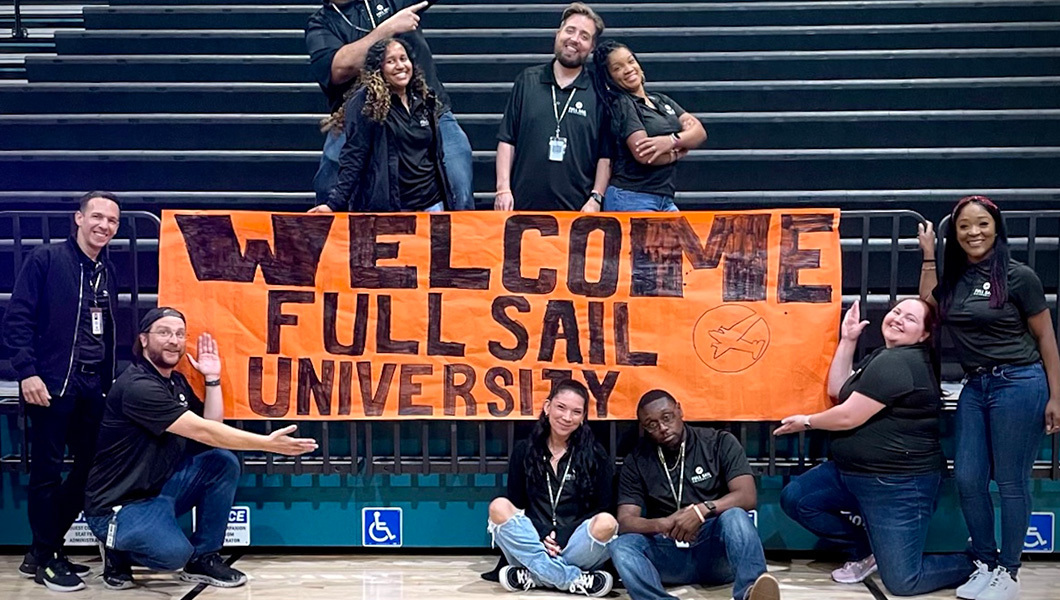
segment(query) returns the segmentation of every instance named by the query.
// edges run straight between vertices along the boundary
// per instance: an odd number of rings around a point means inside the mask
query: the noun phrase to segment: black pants
[[[33,538],[32,552],[42,560],[62,548],[65,534],[84,507],[86,482],[95,454],[96,443],[104,405],[100,375],[76,372],[71,375],[64,397],[52,399],[49,407],[26,404],[25,408],[30,424],[30,480],[28,492],[28,515]],[[73,457],[73,467],[64,480],[62,474],[67,445]]]

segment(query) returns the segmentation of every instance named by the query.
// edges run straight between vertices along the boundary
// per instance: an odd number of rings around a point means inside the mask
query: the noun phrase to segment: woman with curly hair
[[[383,212],[440,211],[451,205],[451,193],[444,170],[441,138],[438,132],[438,104],[436,94],[427,87],[422,72],[411,62],[409,47],[400,39],[388,38],[373,44],[367,52],[358,87],[352,88],[344,105],[321,124],[325,132],[335,127],[344,126],[347,140],[340,155],[338,181],[329,194],[327,202],[312,208],[309,212]]]
[[[1060,432],[1060,355],[1042,282],[1030,267],[1011,259],[1004,220],[998,206],[986,196],[969,196],[960,200],[951,212],[942,259],[944,267],[941,280],[937,277],[935,235],[930,223],[920,226],[919,237],[923,258],[919,292],[923,299],[938,306],[943,325],[949,330],[965,377],[956,412],[956,446],[954,472],[962,509],[969,532],[976,569],[967,582],[957,589],[957,598],[980,600],[1012,600],[1018,597],[1020,560],[1031,512],[1030,478],[1043,435]],[[1000,553],[994,527],[994,507],[990,492],[990,479],[996,480],[1000,502]]]
[[[586,420],[589,404],[587,388],[580,383],[567,379],[556,383],[528,439],[517,444],[513,449],[509,463],[507,496],[494,499],[490,504],[488,529],[509,563],[498,573],[501,584],[507,591],[521,591],[543,586],[598,597],[606,595],[612,588],[612,575],[599,569],[609,558],[608,544],[617,535],[618,523],[608,511],[612,501],[612,463],[602,446],[596,442]]]
[[[676,162],[691,150],[703,144],[708,136],[697,118],[686,112],[670,98],[661,94],[646,92],[644,72],[634,53],[624,44],[609,40],[598,45],[594,52],[596,88],[601,96],[610,122],[615,144],[612,173],[602,206],[603,211],[678,211],[674,201],[675,192]]]

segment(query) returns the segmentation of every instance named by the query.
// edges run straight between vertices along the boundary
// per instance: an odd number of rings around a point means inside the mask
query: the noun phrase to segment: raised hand
[[[845,315],[841,327],[841,339],[855,342],[869,323],[867,320],[861,320],[860,313],[860,304],[859,300],[855,300]]]
[[[389,36],[394,36],[414,30],[418,28],[420,17],[417,13],[427,7],[429,3],[426,0],[405,8],[395,13],[391,18],[386,20],[383,24],[388,30]]]
[[[924,259],[935,259],[936,240],[933,225],[929,220],[922,223],[918,224],[918,240]]]
[[[206,380],[215,380],[220,377],[222,364],[220,358],[216,341],[209,333],[202,333],[197,340],[197,358],[189,354],[188,358],[194,368],[200,372]]]

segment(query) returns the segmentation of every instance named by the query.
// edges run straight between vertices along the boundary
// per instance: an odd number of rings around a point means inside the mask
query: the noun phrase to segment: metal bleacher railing
[[[244,472],[270,474],[496,474],[506,471],[508,454],[515,440],[525,436],[532,424],[526,421],[360,421],[340,422],[300,422],[300,434],[317,438],[321,449],[309,456],[291,458],[255,453],[241,453]],[[897,297],[917,294],[920,255],[915,228],[924,218],[911,210],[843,211],[840,226],[843,261],[843,307],[860,298],[864,317],[876,323]],[[151,213],[128,211],[122,215],[122,225],[108,252],[119,273],[118,338],[131,340],[140,313],[157,304],[159,218]],[[816,431],[778,439],[771,434],[777,423],[767,422],[711,423],[738,436],[757,474],[784,476],[800,472],[827,456],[827,437]],[[1060,277],[1060,211],[1010,212],[1006,216],[1014,257],[1036,269],[1044,282],[1050,307],[1056,312]],[[64,238],[69,229],[69,212],[0,212],[0,281],[8,282],[0,292],[0,304],[6,302],[25,253],[37,245]],[[0,471],[27,471],[29,462],[24,421],[17,398],[17,387],[12,381],[0,390],[0,447],[6,452],[0,459]],[[591,426],[614,460],[620,459],[635,441],[639,429],[631,421],[597,421]],[[1042,448],[1034,468],[1034,476],[1060,480],[1060,436],[1051,436]],[[230,424],[256,432],[270,432],[279,422],[264,421],[235,421]],[[952,441],[953,385],[946,386],[951,391],[943,424],[944,444]],[[859,355],[881,343],[877,327],[869,327],[860,344]],[[944,380],[960,373],[956,365],[944,364]],[[129,348],[119,346],[119,360],[129,361]]]

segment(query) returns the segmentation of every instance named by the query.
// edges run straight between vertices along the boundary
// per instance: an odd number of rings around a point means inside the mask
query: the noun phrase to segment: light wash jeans
[[[670,196],[659,195],[626,190],[609,185],[606,190],[603,204],[601,210],[605,212],[680,212],[674,202],[674,198]]]
[[[609,559],[608,545],[612,540],[601,541],[593,538],[589,530],[590,518],[581,523],[575,531],[559,556],[553,557],[547,552],[533,524],[523,511],[519,511],[503,524],[488,523],[487,531],[492,535],[494,542],[502,551],[510,565],[526,567],[530,572],[535,585],[550,587],[566,591],[583,572],[597,569]]]

